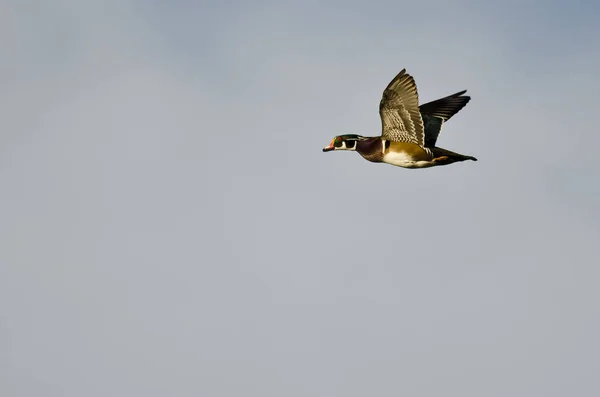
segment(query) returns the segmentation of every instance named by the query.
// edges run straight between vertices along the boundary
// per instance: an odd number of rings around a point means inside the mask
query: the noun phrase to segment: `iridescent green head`
[[[359,135],[351,134],[345,134],[347,135],[342,135],[334,137],[329,145],[329,146],[323,148],[323,152],[326,152],[334,150],[356,150],[357,141],[365,140],[365,138]]]

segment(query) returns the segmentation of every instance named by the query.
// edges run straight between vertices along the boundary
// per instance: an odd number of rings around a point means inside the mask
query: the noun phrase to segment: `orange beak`
[[[333,140],[332,140],[330,144],[326,147],[322,149],[324,151],[322,152],[327,152],[333,150],[334,150],[334,143],[335,139]]]

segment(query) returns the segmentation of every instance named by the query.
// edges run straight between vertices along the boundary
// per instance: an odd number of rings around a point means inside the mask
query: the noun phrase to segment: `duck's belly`
[[[418,146],[410,143],[410,147],[404,147],[392,148],[384,153],[383,162],[396,166],[407,168],[424,168],[436,165],[433,161],[433,156]]]

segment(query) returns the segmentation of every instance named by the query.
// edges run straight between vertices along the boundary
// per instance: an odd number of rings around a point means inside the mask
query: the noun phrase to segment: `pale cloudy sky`
[[[55,1],[7,1],[0,6],[0,102],[0,396],[414,396],[600,396],[600,260],[600,174],[595,151],[600,145],[597,117],[600,61],[600,4],[587,1],[509,1],[490,5],[480,1],[263,2]],[[379,135],[378,103],[384,86],[404,67],[416,78],[422,102],[467,89],[473,101],[445,126],[438,142],[442,147],[478,157],[479,161],[417,171],[366,162],[355,153],[321,153],[334,134]]]

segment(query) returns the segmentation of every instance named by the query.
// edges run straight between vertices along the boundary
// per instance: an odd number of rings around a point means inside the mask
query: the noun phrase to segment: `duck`
[[[417,88],[414,78],[403,69],[394,78],[388,85],[383,92],[379,107],[379,112],[382,125],[382,132],[380,136],[369,137],[353,134],[334,136],[329,145],[323,148],[323,152],[342,150],[356,151],[366,160],[376,163],[386,163],[391,165],[409,169],[419,169],[447,165],[468,160],[477,161],[475,157],[457,153],[435,146],[443,125],[469,102],[471,98],[465,95],[465,90],[419,106],[419,101]]]

